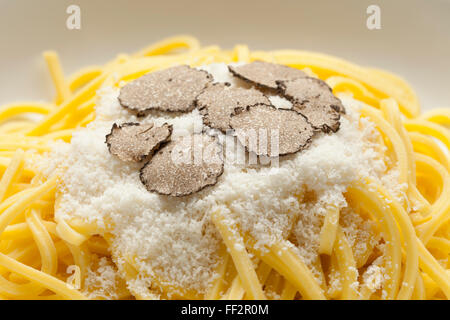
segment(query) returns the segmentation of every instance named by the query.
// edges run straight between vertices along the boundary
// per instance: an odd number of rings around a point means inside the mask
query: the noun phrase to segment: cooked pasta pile
[[[0,109],[0,169],[2,173],[0,184],[0,299],[75,299],[98,298],[133,299],[163,298],[190,299],[450,299],[450,157],[450,108],[439,108],[422,114],[415,93],[402,79],[385,71],[357,66],[343,60],[322,54],[296,50],[250,51],[245,45],[238,45],[232,50],[223,50],[216,46],[203,47],[191,36],[178,36],[153,44],[134,54],[122,54],[103,66],[85,67],[69,77],[64,76],[57,53],[51,52],[43,53],[57,92],[55,101],[47,103],[27,102],[7,104]],[[52,144],[59,139],[69,143],[73,133],[96,119],[97,90],[104,87],[118,87],[147,73],[180,64],[196,67],[217,63],[251,62],[257,60],[273,62],[305,70],[327,82],[336,96],[351,96],[363,104],[359,111],[360,117],[370,119],[380,134],[377,142],[384,155],[383,162],[399,171],[396,183],[406,186],[403,203],[383,185],[367,178],[356,179],[343,194],[350,208],[361,220],[373,223],[374,237],[379,245],[367,245],[364,252],[356,253],[357,245],[350,240],[346,230],[343,209],[328,207],[320,228],[317,264],[313,271],[296,250],[289,236],[263,248],[255,244],[257,240],[238,225],[229,223],[229,213],[225,211],[210,212],[211,220],[222,240],[214,278],[206,292],[168,286],[149,274],[147,291],[133,289],[133,283],[143,277],[132,260],[111,249],[113,234],[81,219],[55,219],[54,213],[63,192],[59,170],[47,175],[33,164],[34,158],[51,156]]]

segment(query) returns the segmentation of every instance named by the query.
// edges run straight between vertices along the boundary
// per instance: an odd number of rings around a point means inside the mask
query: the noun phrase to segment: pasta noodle
[[[115,298],[151,299],[156,297],[188,299],[450,299],[450,131],[450,112],[448,108],[437,108],[422,114],[415,94],[405,81],[385,71],[361,67],[331,56],[305,51],[283,50],[266,52],[249,50],[246,45],[238,45],[232,50],[223,50],[216,46],[202,47],[194,37],[178,36],[157,42],[131,55],[123,54],[103,66],[85,67],[69,77],[64,74],[57,52],[43,53],[57,94],[55,100],[49,103],[23,102],[4,105],[0,111],[0,299],[85,299],[89,297],[87,285],[91,265],[101,257],[109,261],[128,285],[120,284],[116,289]],[[112,236],[105,229],[79,219],[67,220],[54,218],[59,196],[59,171],[47,178],[29,163],[34,153],[43,154],[52,150],[51,143],[57,140],[70,141],[73,132],[95,119],[96,91],[104,86],[118,86],[121,81],[127,82],[147,73],[179,64],[199,66],[215,62],[249,62],[263,60],[302,69],[325,80],[337,96],[350,95],[361,102],[360,115],[374,123],[381,138],[376,142],[386,154],[385,165],[397,168],[398,174],[396,183],[406,185],[406,200],[403,204],[379,182],[361,178],[353,183],[344,194],[350,208],[364,219],[374,224],[376,243],[367,243],[360,253],[342,222],[343,209],[332,206],[326,208],[320,231],[317,256],[312,264],[306,262],[289,236],[268,247],[258,247],[254,238],[232,222],[225,211],[210,212],[212,222],[223,240],[214,277],[206,293],[169,285],[150,272],[147,276],[149,283],[147,290],[139,290],[130,285],[141,277],[133,257],[124,257],[111,251]]]

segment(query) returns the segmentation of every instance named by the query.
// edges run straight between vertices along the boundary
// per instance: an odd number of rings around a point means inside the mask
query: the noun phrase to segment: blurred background
[[[419,95],[423,109],[446,106],[450,108],[450,0],[341,0],[337,1],[325,0],[304,1],[300,0],[229,0],[225,1],[205,0],[165,0],[161,1],[149,0],[0,0],[0,103],[35,99],[46,100],[53,98],[53,88],[41,55],[42,50],[53,49],[59,51],[65,73],[69,74],[83,66],[103,63],[122,52],[132,52],[152,42],[178,34],[190,34],[199,38],[203,45],[216,44],[226,48],[243,43],[248,44],[251,49],[277,49],[290,48],[325,52],[364,65],[387,69],[399,74],[410,82]],[[74,4],[81,8],[81,30],[70,30],[66,27],[67,7]],[[369,30],[366,25],[368,15],[366,11],[369,5],[378,5],[381,12],[381,29]]]

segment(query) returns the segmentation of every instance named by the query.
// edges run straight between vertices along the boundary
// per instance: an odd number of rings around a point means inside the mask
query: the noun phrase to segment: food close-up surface
[[[150,28],[129,41],[135,27],[97,31],[113,38],[114,49],[107,48],[109,37],[99,41],[97,47],[84,47],[79,40],[90,42],[90,12],[94,17],[101,9],[87,3],[57,5],[67,40],[60,39],[49,47],[28,42],[31,51],[12,58],[13,48],[4,51],[11,65],[1,73],[0,83],[10,81],[20,87],[12,68],[38,61],[49,91],[27,79],[19,92],[5,86],[0,106],[0,299],[11,300],[389,300],[450,300],[450,103],[448,98],[448,61],[443,58],[450,50],[447,31],[438,28],[416,35],[418,44],[445,39],[439,54],[430,46],[428,56],[419,48],[424,65],[415,63],[416,53],[399,58],[401,50],[409,50],[409,41],[401,49],[382,47],[360,59],[353,49],[370,52],[370,44],[397,34],[409,32],[392,26],[394,7],[348,1],[348,16],[360,11],[360,30],[354,32],[367,40],[367,46],[359,39],[334,42],[318,32],[309,47],[292,33],[283,33],[289,23],[271,25],[286,42],[265,38],[248,23],[241,25],[243,36],[226,30],[227,38],[213,42],[210,33],[186,35],[183,27],[169,35]],[[417,0],[416,7],[443,13],[450,5],[426,5]],[[7,0],[0,5],[13,14],[24,8],[19,0],[17,7]],[[266,17],[268,6],[253,4],[242,5]],[[146,5],[137,0],[133,11],[138,18]],[[108,20],[124,7],[117,1],[112,6]],[[84,49],[75,54],[68,52],[76,49],[69,37]],[[26,45],[10,40],[15,51]],[[441,72],[433,78],[427,74],[429,68]],[[313,15],[320,9],[305,2]],[[324,16],[336,11],[331,3]],[[435,27],[442,23],[435,12]],[[248,45],[258,38],[262,45]],[[86,63],[73,62],[79,55]],[[23,76],[39,72],[27,69]],[[51,5],[43,0],[41,9]],[[284,12],[293,4],[285,3]]]

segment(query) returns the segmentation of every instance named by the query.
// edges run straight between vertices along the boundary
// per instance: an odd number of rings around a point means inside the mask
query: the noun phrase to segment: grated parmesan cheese
[[[369,289],[373,292],[380,289],[382,286],[385,280],[383,276],[384,272],[384,268],[378,265],[373,264],[369,266],[364,274],[363,279],[364,283],[367,287]]]
[[[91,299],[97,299],[112,300],[120,298],[117,293],[120,286],[123,286],[124,280],[120,276],[114,264],[106,257],[99,258],[93,260],[88,268],[83,290],[87,297]]]

